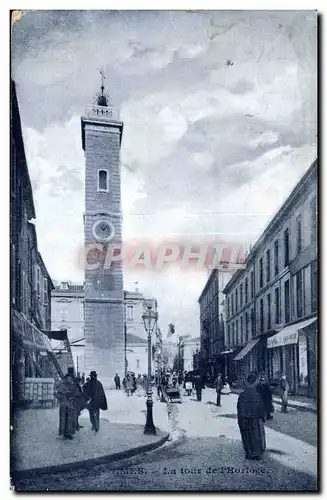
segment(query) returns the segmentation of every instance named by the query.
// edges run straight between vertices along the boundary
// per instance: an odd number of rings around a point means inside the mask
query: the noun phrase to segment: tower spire
[[[106,94],[104,85],[105,75],[104,71],[101,69],[99,69],[99,70],[101,77],[101,93],[98,94],[97,99],[97,103],[99,106],[103,106],[108,107],[108,99],[107,94]]]

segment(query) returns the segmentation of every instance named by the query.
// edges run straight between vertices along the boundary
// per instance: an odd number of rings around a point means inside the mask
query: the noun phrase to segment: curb
[[[169,439],[169,433],[163,432],[161,432],[158,428],[157,431],[164,435],[160,439],[154,442],[136,447],[123,451],[115,453],[80,461],[44,467],[22,470],[11,471],[11,476],[13,480],[35,477],[41,474],[50,474],[58,472],[67,472],[81,468],[89,468],[98,465],[107,464],[126,459],[145,452],[151,451],[163,445]]]
[[[312,413],[317,414],[317,410],[313,407],[307,406],[298,405],[295,403],[290,403],[289,401],[288,406],[288,407],[299,410],[299,411],[308,412]],[[281,406],[281,402],[278,400],[273,399],[273,403],[274,403]]]
[[[314,407],[310,406],[306,406],[298,405],[296,404],[291,401],[288,402],[288,407],[299,410],[300,411],[306,412],[310,412],[316,414],[317,414],[317,410]],[[273,397],[273,403],[274,403],[281,406],[281,403],[279,399]],[[231,392],[234,394],[239,395],[239,392],[232,390]]]

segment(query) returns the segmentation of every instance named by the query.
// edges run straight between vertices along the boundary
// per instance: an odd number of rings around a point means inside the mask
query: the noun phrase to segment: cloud
[[[36,224],[40,249],[53,279],[83,280],[76,256],[83,243],[84,181],[84,155],[81,144],[80,118],[86,104],[92,103],[100,86],[99,67],[106,71],[106,86],[115,105],[119,106],[124,126],[122,149],[122,204],[124,215],[124,237],[128,241],[136,237],[158,242],[164,238],[219,238],[249,242],[256,238],[316,156],[316,16],[315,12],[213,11],[196,13],[160,11],[147,12],[127,11],[38,11],[26,13],[13,28],[13,76],[16,81],[28,164],[33,186],[37,215]],[[125,272],[125,287],[133,287],[133,281],[139,281],[141,289],[158,298],[163,329],[170,320],[178,324],[178,332],[199,334],[197,299],[206,280],[206,273],[174,271],[158,274]]]

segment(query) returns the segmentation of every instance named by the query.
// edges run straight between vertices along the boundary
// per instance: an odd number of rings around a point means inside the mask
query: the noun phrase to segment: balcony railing
[[[111,120],[119,121],[120,118],[118,109],[113,107],[107,107],[95,105],[88,105],[90,106],[86,106],[85,113],[86,117],[90,118],[94,118],[94,117]]]

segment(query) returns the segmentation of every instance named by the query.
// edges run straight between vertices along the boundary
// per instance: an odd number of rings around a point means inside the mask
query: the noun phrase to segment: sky
[[[28,166],[33,188],[39,249],[53,280],[83,282],[84,274],[78,256],[84,244],[83,222],[84,202],[84,153],[82,148],[80,119],[87,105],[93,104],[101,83],[99,67],[106,73],[105,85],[113,105],[119,108],[124,127],[121,155],[122,185],[123,237],[127,243],[136,239],[153,243],[165,240],[201,242],[221,241],[240,243],[246,247],[255,241],[316,157],[317,55],[316,13],[311,11],[31,11],[23,13],[12,29],[12,76],[16,83]],[[139,290],[158,299],[161,330],[166,333],[170,322],[175,323],[177,335],[198,336],[200,332],[198,298],[207,280],[207,270],[169,268],[159,273],[146,270],[124,270],[124,288],[133,290],[137,281]]]

